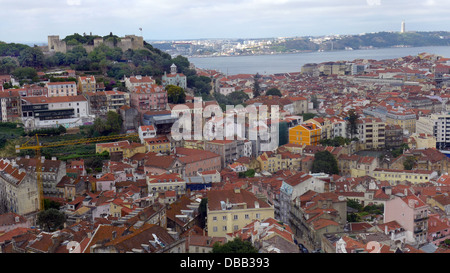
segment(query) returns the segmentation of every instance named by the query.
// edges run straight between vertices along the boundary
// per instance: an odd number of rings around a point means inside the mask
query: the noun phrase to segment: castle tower
[[[401,24],[401,33],[405,33],[405,21],[403,20]]]

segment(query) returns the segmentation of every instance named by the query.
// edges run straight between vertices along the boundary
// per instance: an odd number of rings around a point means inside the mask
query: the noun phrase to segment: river
[[[206,69],[213,69],[229,75],[244,74],[254,74],[258,73],[264,75],[291,72],[300,72],[302,66],[307,63],[320,63],[330,61],[351,61],[357,59],[372,59],[377,60],[392,59],[411,55],[416,56],[417,54],[425,52],[446,57],[450,57],[450,46],[431,46],[427,47],[388,48],[360,50],[330,51],[326,52],[316,52],[285,54],[264,55],[244,56],[208,57],[188,57],[189,61],[199,68]]]

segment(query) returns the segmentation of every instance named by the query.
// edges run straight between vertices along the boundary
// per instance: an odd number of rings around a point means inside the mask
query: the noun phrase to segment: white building
[[[184,89],[188,88],[187,87],[187,78],[184,74],[180,73],[177,73],[177,68],[175,64],[171,64],[171,70],[170,74],[167,74],[166,71],[162,77],[162,83],[165,88],[168,85],[173,85],[178,86]]]
[[[124,82],[126,87],[129,91],[133,91],[135,87],[145,85],[151,85],[156,84],[156,82],[151,76],[147,76],[135,75],[137,76],[124,77]]]
[[[32,129],[50,127],[56,127],[63,124],[66,128],[75,127],[82,125],[86,122],[92,122],[95,118],[89,115],[89,107],[87,99],[81,95],[76,96],[54,97],[26,97],[22,98],[22,121],[26,129]]]
[[[443,113],[439,114],[433,114],[429,117],[421,117],[417,120],[416,125],[416,132],[421,133],[433,135],[436,139],[436,148],[441,150],[450,147],[450,113]]]
[[[156,136],[156,130],[154,126],[152,125],[147,125],[145,126],[141,126],[138,128],[138,132],[141,143],[145,144],[145,139],[150,138],[155,138]]]

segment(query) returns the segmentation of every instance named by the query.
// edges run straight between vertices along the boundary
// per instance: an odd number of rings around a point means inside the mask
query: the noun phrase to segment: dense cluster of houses
[[[216,243],[223,244],[237,237],[248,241],[262,253],[296,253],[305,251],[332,253],[370,252],[395,253],[436,253],[449,251],[450,225],[448,221],[450,213],[450,160],[445,149],[450,142],[446,130],[448,115],[450,59],[423,53],[391,60],[361,60],[304,65],[300,72],[260,76],[262,95],[253,97],[254,75],[224,75],[216,71],[198,70],[198,74],[212,78],[212,91],[227,95],[238,90],[248,94],[247,106],[279,106],[280,114],[277,120],[257,125],[268,130],[279,124],[279,145],[273,149],[264,149],[265,140],[260,136],[251,139],[253,125],[226,118],[229,112],[222,116],[202,117],[201,122],[213,128],[240,128],[241,137],[232,139],[191,139],[173,140],[169,130],[177,120],[163,86],[146,76],[134,76],[123,79],[128,92],[104,90],[91,76],[79,76],[77,83],[60,82],[43,86],[24,86],[20,89],[7,89],[0,92],[2,121],[18,121],[31,128],[68,124],[78,126],[111,110],[122,114],[125,131],[135,131],[139,136],[139,142],[120,141],[95,144],[97,153],[108,152],[112,159],[104,161],[100,172],[87,173],[83,159],[69,161],[23,157],[3,158],[0,163],[0,252],[81,253],[209,253]],[[36,224],[40,190],[36,182],[36,166],[41,166],[43,196],[60,204],[59,210],[67,216],[64,227],[56,231],[46,231]],[[314,172],[315,154],[327,151],[337,162],[339,173]],[[188,95],[184,104],[191,114],[201,112],[210,106],[219,104],[215,101],[203,101]],[[172,66],[170,75],[166,74],[163,82],[183,86],[183,76]],[[263,94],[274,86],[281,91],[282,97]],[[345,139],[340,145],[328,145],[326,140]],[[349,117],[351,113],[357,117],[352,124]]]

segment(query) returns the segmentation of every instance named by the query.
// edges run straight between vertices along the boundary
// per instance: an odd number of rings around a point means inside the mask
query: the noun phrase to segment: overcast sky
[[[72,33],[106,35],[112,32],[117,35],[122,36],[129,34],[143,35],[145,40],[169,40],[215,38],[261,38],[328,35],[333,34],[354,34],[383,31],[399,31],[402,19],[406,21],[406,30],[429,31],[441,30],[450,31],[450,0],[219,0],[72,0],[0,0],[1,19],[0,28],[0,41],[11,42],[47,42],[47,35],[60,35],[61,39]]]

